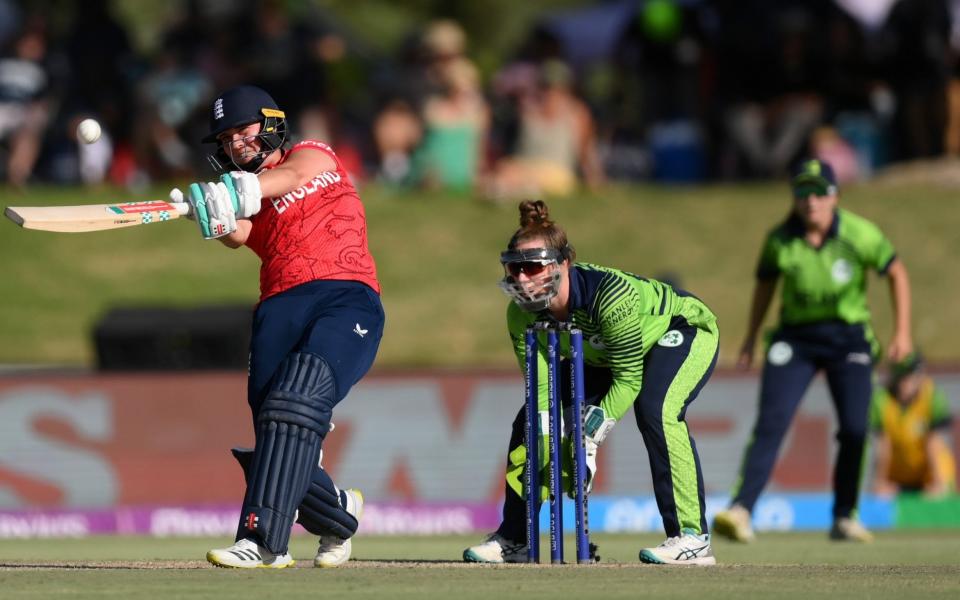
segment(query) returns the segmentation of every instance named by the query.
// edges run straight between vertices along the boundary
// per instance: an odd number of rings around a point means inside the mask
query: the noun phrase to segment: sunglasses
[[[835,193],[835,188],[813,184],[797,185],[793,190],[793,195],[795,199],[804,200],[811,196],[811,195],[820,198],[827,197]]]
[[[524,261],[522,262],[514,262],[506,263],[505,267],[507,271],[511,276],[516,278],[522,273],[526,274],[529,277],[534,277],[544,272],[551,263],[544,263],[532,261]]]

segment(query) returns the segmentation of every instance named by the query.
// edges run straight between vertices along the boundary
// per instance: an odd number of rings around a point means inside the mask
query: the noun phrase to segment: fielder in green
[[[834,501],[830,539],[868,542],[873,536],[860,522],[856,513],[867,435],[867,415],[872,393],[872,371],[880,349],[871,327],[866,295],[869,270],[888,276],[895,317],[894,332],[886,353],[896,363],[912,351],[910,319],[910,288],[907,272],[889,240],[872,222],[838,207],[839,193],[833,169],[825,161],[809,160],[798,165],[791,182],[793,201],[788,217],[769,233],[761,251],[747,330],[738,361],[740,368],[750,367],[757,336],[779,280],[783,282],[779,324],[769,334],[760,388],[758,413],[729,509],[716,514],[713,530],[719,535],[747,543],[754,539],[751,518],[753,508],[770,477],[780,446],[808,386],[819,370],[825,374],[837,416],[837,452],[833,477]]]
[[[712,374],[718,354],[718,330],[715,315],[696,297],[658,281],[607,267],[577,262],[564,230],[550,220],[547,207],[541,200],[520,203],[520,225],[500,258],[506,273],[500,286],[512,299],[507,311],[507,326],[522,371],[526,327],[538,320],[569,322],[584,332],[585,428],[589,492],[595,475],[597,450],[615,424],[632,408],[648,453],[657,503],[662,516],[667,539],[659,546],[640,550],[639,560],[652,564],[715,565],[707,527],[702,473],[695,445],[685,420],[686,409]],[[526,450],[524,443],[525,411],[521,408],[514,422],[508,452],[503,520],[498,530],[480,544],[464,550],[464,561],[491,563],[527,561],[526,515],[522,484]],[[568,341],[562,335],[560,385],[570,386]],[[539,377],[539,409],[544,423],[548,405],[546,377]],[[546,374],[546,334],[539,337],[539,371]],[[541,469],[546,467],[547,453],[541,451]],[[571,395],[564,388],[560,397],[568,401]],[[541,487],[541,502],[549,493]],[[570,453],[569,439],[563,445]]]

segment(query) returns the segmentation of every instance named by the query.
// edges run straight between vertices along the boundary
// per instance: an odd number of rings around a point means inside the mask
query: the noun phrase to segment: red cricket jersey
[[[318,141],[306,140],[294,145],[283,157],[278,165],[283,163],[294,152],[310,149],[323,151],[334,159],[337,170],[319,173],[308,183],[295,190],[274,198],[263,198],[261,211],[252,217],[252,229],[246,243],[261,259],[260,281],[261,301],[295,286],[315,280],[353,280],[363,282],[380,294],[374,261],[368,249],[365,214],[361,201],[343,166],[330,147]]]

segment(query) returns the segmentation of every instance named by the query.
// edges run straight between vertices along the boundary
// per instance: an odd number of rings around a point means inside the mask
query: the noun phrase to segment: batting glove
[[[191,205],[202,236],[206,239],[213,239],[222,237],[236,231],[236,208],[234,201],[236,194],[231,192],[225,182],[205,182],[189,184],[187,199]]]
[[[228,188],[237,218],[249,219],[260,211],[262,195],[258,176],[253,173],[242,171],[232,171],[221,176],[221,182]]]

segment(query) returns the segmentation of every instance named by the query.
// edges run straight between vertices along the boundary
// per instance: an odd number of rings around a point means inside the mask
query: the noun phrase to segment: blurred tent
[[[576,70],[598,62],[610,60],[621,38],[633,19],[637,18],[645,8],[652,8],[651,14],[670,20],[670,8],[683,9],[703,4],[706,0],[613,0],[597,5],[555,13],[540,21],[539,27],[557,38],[563,46],[566,59]]]
[[[834,0],[836,4],[862,25],[867,31],[875,31],[881,28],[886,21],[893,7],[899,0]]]
[[[559,39],[564,47],[566,59],[575,67],[580,67],[608,59],[612,54],[620,37],[636,14],[641,0],[619,0],[594,6],[566,11],[548,16],[539,26]]]

